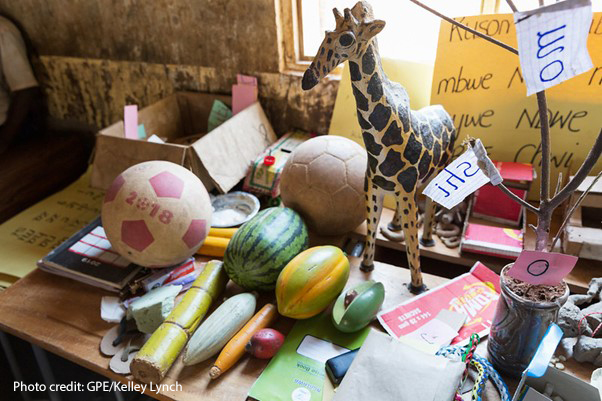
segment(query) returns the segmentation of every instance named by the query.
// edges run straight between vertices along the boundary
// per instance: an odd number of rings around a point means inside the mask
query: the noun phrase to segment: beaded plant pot
[[[553,302],[537,302],[525,299],[512,291],[506,283],[506,272],[513,264],[505,265],[501,273],[501,294],[497,306],[489,336],[488,345],[489,358],[497,370],[514,377],[519,377],[530,362],[535,353],[540,342],[550,324],[557,321],[559,310],[567,300],[569,295],[568,285],[564,284],[565,288],[564,294]]]

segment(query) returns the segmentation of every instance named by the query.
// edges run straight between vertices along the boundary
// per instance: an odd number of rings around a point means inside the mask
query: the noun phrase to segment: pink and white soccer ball
[[[127,259],[137,264],[148,267],[165,267],[179,263],[192,256],[204,241],[211,225],[212,208],[209,196],[204,186],[198,177],[184,167],[165,161],[150,161],[135,165],[127,169],[116,178],[106,193],[102,209],[102,223],[107,237],[115,250]]]

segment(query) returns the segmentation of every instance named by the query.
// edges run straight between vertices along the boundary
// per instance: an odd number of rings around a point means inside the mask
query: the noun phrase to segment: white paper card
[[[121,304],[119,297],[107,296],[103,296],[101,299],[101,318],[105,321],[111,323],[119,323],[125,315],[125,310]]]
[[[479,162],[482,164],[479,166],[489,178],[491,182],[491,184],[496,186],[503,182],[503,179],[500,174],[495,165],[488,156],[485,148],[480,139],[477,139],[474,145],[472,148]]]
[[[401,337],[399,341],[406,340],[410,340],[409,345],[419,344],[421,345],[418,349],[428,352],[432,351],[433,354],[443,346],[449,345],[454,338],[458,335],[458,330],[454,331],[450,326],[438,319],[432,319],[421,327],[405,336]]]
[[[297,348],[297,353],[314,360],[325,364],[328,359],[335,357],[349,351],[349,349],[342,347],[316,337],[307,334]]]
[[[490,181],[488,177],[482,172],[477,164],[478,160],[472,148],[470,148],[463,154],[450,164],[433,179],[424,190],[422,193],[449,210],[458,204],[464,199],[482,186]]]
[[[154,134],[146,140],[149,142],[164,144],[166,142],[161,139],[161,138]]]
[[[566,0],[528,11],[514,13],[519,49],[519,55],[522,72],[527,86],[527,96],[553,86],[591,69],[593,65],[587,49],[587,39],[592,19],[592,9],[590,0]]]

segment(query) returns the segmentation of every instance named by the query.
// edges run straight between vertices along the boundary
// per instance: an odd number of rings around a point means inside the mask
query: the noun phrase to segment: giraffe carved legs
[[[392,221],[388,223],[387,227],[389,231],[398,232],[402,231],[402,208],[403,206],[401,202],[400,196],[400,192],[395,192],[396,208],[393,219]]]
[[[396,208],[392,221],[388,223],[387,227],[381,227],[381,232],[385,238],[386,238],[390,241],[397,242],[404,242],[404,233],[402,229],[402,221],[404,202],[403,202],[399,192],[395,192]]]
[[[403,217],[404,221],[403,228],[405,239],[407,256],[411,274],[411,282],[408,286],[410,292],[417,294],[426,290],[426,287],[423,283],[422,275],[420,265],[420,257],[417,222],[419,213],[415,197],[415,193],[410,193],[403,196],[407,198],[403,212]]]
[[[366,193],[366,203],[368,207],[367,224],[367,233],[363,259],[360,269],[367,272],[374,270],[375,243],[378,225],[382,211],[383,201],[384,194],[377,187],[371,183],[368,183],[368,189]]]
[[[433,201],[428,197],[426,197],[426,203],[425,208],[423,228],[423,232],[420,240],[420,244],[426,247],[431,247],[435,245],[435,242],[432,237],[432,233],[434,224],[434,217],[435,205]]]

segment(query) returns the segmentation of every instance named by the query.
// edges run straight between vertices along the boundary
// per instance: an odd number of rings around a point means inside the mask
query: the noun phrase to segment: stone
[[[597,366],[602,366],[602,356],[600,355],[602,350],[602,339],[596,339],[581,335],[583,336],[579,336],[578,340],[573,349],[573,357],[579,362],[590,362]]]
[[[578,330],[579,321],[585,316],[578,306],[568,301],[559,311],[558,322],[566,337],[576,337],[579,335]],[[591,337],[592,331],[585,319],[582,324],[582,334],[590,335]]]
[[[555,369],[556,368],[560,370],[564,370],[565,369],[565,365],[564,364],[559,362],[560,363],[556,363],[555,365]]]
[[[586,317],[588,323],[593,330],[602,323],[602,302],[596,302],[585,308],[581,310],[582,314]]]
[[[590,281],[588,290],[587,295],[592,297],[592,300],[596,298],[601,299],[600,297],[600,293],[602,289],[602,277],[600,278],[594,278]]]
[[[567,301],[567,303],[571,303],[575,305],[581,305],[592,302],[593,297],[585,294],[576,294],[574,295],[570,295]]]
[[[157,288],[152,290],[138,299],[131,303],[128,309],[128,318],[132,318],[136,321],[136,325],[139,331],[143,333],[152,334],[161,324],[173,309],[176,297],[182,288],[182,285],[169,285]]]

